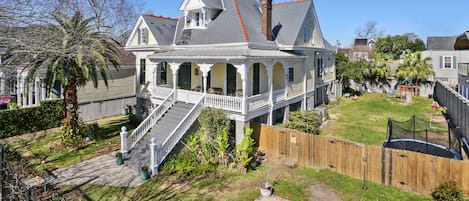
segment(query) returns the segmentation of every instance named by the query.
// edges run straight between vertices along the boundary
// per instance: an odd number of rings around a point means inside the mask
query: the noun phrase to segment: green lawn
[[[37,135],[31,138],[21,139],[9,143],[29,164],[39,175],[56,169],[69,166],[79,162],[85,160],[119,149],[120,145],[120,136],[119,132],[121,127],[128,124],[128,118],[124,116],[117,117],[98,122],[99,127],[98,132],[99,139],[91,140],[89,144],[83,147],[71,150],[63,147],[59,142],[60,140],[60,133],[53,133]],[[41,163],[43,160],[45,163]]]
[[[328,189],[334,192],[345,200],[429,200],[431,199],[418,195],[402,191],[398,189],[376,184],[367,183],[369,190],[362,190],[362,181],[345,176],[326,170],[316,170],[302,167],[294,168],[281,164],[271,162],[267,162],[255,171],[252,171],[245,175],[233,172],[223,172],[216,175],[204,178],[196,178],[182,181],[173,176],[159,176],[152,179],[141,186],[134,188],[113,187],[109,186],[86,185],[75,188],[71,187],[62,190],[66,193],[67,197],[73,195],[73,200],[229,200],[238,201],[253,200],[260,196],[258,186],[268,179],[273,184],[275,195],[291,200],[306,201],[310,199],[310,194],[307,189],[313,185],[318,185]]]
[[[431,119],[431,114],[436,112],[431,109],[432,99],[418,97],[414,97],[412,104],[408,105],[396,98],[387,99],[383,95],[377,94],[364,94],[356,101],[349,99],[342,99],[338,105],[333,105],[329,111],[329,115],[331,119],[331,123],[320,131],[322,135],[336,136],[360,143],[375,145],[381,145],[385,141],[388,116],[392,117],[394,120],[401,121],[407,120],[413,115],[427,119]]]

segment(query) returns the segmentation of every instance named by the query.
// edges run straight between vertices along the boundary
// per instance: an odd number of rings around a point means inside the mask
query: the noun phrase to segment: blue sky
[[[385,35],[392,35],[413,32],[425,41],[428,36],[453,36],[458,35],[469,29],[469,0],[315,0],[314,2],[318,15],[323,33],[327,40],[332,44],[336,44],[338,39],[343,47],[350,46],[355,36],[355,30],[370,21],[375,21],[379,29],[383,30]],[[183,0],[145,0],[147,11],[141,12],[151,12],[156,15],[161,15],[171,17],[179,17],[183,14],[177,9]],[[274,3],[289,1],[287,0],[274,0]]]

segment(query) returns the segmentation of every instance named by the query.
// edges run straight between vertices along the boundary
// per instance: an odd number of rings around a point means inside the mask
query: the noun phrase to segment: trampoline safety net
[[[409,140],[413,140],[420,141],[437,145],[444,147],[454,152],[461,153],[461,141],[460,143],[461,136],[456,131],[457,129],[449,122],[442,123],[429,120],[425,120],[414,115],[406,121],[402,122],[395,121],[391,118],[388,119],[387,138],[387,144],[396,139]],[[413,148],[409,149],[413,151]]]

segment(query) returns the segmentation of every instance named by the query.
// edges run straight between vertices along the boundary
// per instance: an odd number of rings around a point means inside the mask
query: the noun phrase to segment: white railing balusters
[[[153,160],[155,164],[150,164],[152,170],[157,170],[159,166],[171,151],[181,139],[187,131],[193,124],[197,119],[203,108],[204,96],[199,97],[197,102],[184,118],[180,122],[169,136],[155,151],[157,152],[153,154]],[[156,175],[157,173],[156,171],[151,174]]]
[[[241,112],[242,108],[242,98],[238,97],[225,96],[212,94],[207,94],[205,98],[205,107],[208,107],[222,109],[235,112]]]
[[[171,108],[174,102],[173,101],[173,95],[174,91],[172,91],[160,105],[154,110],[150,114],[127,138],[126,143],[127,141],[127,146],[128,150],[125,151],[130,151],[138,142],[155,124],[167,111],[167,110]]]

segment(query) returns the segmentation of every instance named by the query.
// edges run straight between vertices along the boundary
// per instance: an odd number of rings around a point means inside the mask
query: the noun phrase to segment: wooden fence
[[[308,167],[323,169],[329,169],[338,173],[350,176],[357,179],[365,179],[369,181],[423,194],[428,195],[440,184],[447,181],[455,181],[461,189],[463,189],[466,196],[469,196],[469,162],[454,160],[413,152],[360,144],[332,137],[318,136],[301,133],[297,131],[281,128],[257,124],[250,124],[254,129],[258,147],[269,155],[279,157],[293,161]]]

